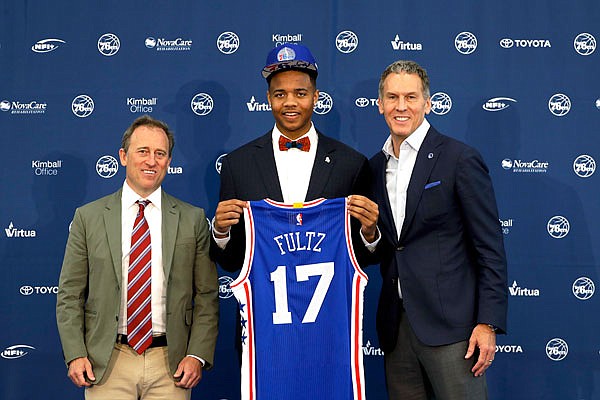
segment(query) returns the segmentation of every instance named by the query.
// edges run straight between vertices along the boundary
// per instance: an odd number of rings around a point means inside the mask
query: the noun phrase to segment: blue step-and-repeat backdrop
[[[293,42],[310,46],[319,64],[319,98],[313,121],[320,130],[370,156],[380,149],[388,133],[376,106],[378,75],[395,59],[414,59],[428,69],[431,80],[432,112],[427,118],[437,129],[479,148],[488,164],[496,188],[509,265],[509,334],[498,337],[496,361],[487,374],[492,399],[600,399],[600,295],[594,292],[599,283],[600,189],[595,161],[600,158],[600,49],[600,3],[595,0],[413,2],[403,1],[309,0],[300,2],[258,1],[4,1],[0,2],[0,266],[0,399],[81,399],[84,393],[67,379],[54,316],[57,283],[70,222],[76,207],[120,188],[126,174],[117,161],[121,134],[134,118],[146,113],[165,121],[176,131],[176,145],[164,187],[169,193],[205,208],[212,217],[218,200],[219,157],[272,128],[273,120],[266,98],[266,85],[260,74],[268,51],[278,43]],[[239,371],[234,345],[235,302],[227,285],[232,277],[219,269],[221,304],[220,330],[214,370],[207,372],[192,396],[196,399],[239,399]],[[370,281],[366,291],[363,343],[368,399],[386,399],[381,352],[373,324],[380,281],[377,266],[367,268]]]

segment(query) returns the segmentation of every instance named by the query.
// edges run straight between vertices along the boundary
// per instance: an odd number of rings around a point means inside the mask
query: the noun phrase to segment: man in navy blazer
[[[495,355],[496,333],[505,333],[507,309],[507,265],[494,192],[487,167],[477,151],[463,143],[439,133],[425,119],[431,108],[428,76],[424,69],[413,61],[396,61],[383,72],[379,85],[379,109],[389,127],[390,134],[382,149],[370,161],[374,173],[375,197],[379,206],[381,238],[376,252],[381,262],[382,286],[377,313],[377,328],[381,347],[385,354],[386,382],[390,399],[426,399],[433,395],[439,400],[488,398],[484,372],[492,364]]]

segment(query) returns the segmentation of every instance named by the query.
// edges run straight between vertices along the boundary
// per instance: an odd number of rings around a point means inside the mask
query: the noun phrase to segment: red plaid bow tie
[[[286,151],[292,148],[296,148],[302,151],[308,152],[310,149],[310,141],[308,137],[304,137],[296,141],[293,141],[283,136],[280,136],[279,141],[279,147],[280,151]]]

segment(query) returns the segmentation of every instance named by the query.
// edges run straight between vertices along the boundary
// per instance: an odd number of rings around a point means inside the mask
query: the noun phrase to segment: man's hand
[[[248,207],[247,202],[235,199],[219,202],[215,214],[213,229],[214,236],[218,238],[226,238],[232,225],[238,224],[243,213],[243,209]]]
[[[469,346],[466,354],[465,359],[472,357],[477,346],[479,349],[479,356],[477,361],[471,371],[473,372],[476,377],[483,375],[486,369],[490,367],[495,357],[496,343],[496,335],[494,331],[491,327],[485,324],[478,324],[473,330],[472,334],[469,340]]]
[[[200,381],[202,377],[202,365],[200,361],[194,357],[186,356],[182,360],[179,364],[174,376],[177,381],[175,383],[176,386],[187,389],[191,389],[197,385]]]
[[[377,204],[364,196],[358,195],[352,195],[348,197],[348,209],[351,216],[359,220],[361,224],[361,231],[365,239],[370,243],[374,242],[377,238],[377,224],[379,212]]]
[[[92,381],[95,381],[95,377],[92,370],[92,365],[87,357],[81,357],[73,360],[69,363],[68,370],[68,376],[77,387],[88,387],[92,385],[85,379],[87,375],[87,378]]]

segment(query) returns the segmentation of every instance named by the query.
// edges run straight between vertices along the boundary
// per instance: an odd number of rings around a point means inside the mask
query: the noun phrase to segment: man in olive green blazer
[[[86,387],[86,398],[95,398],[96,387],[110,386],[124,377],[113,378],[119,371],[119,366],[114,364],[123,357],[116,347],[134,357],[151,357],[151,352],[160,347],[168,361],[165,369],[174,391],[183,391],[183,398],[190,398],[190,389],[200,381],[202,365],[206,370],[212,366],[218,326],[218,283],[215,265],[209,258],[209,230],[204,211],[167,194],[160,187],[171,159],[173,136],[164,123],[145,116],[137,119],[125,133],[120,154],[121,162],[126,168],[126,180],[122,189],[77,209],[71,226],[61,273],[57,298],[57,323],[70,378],[77,386]],[[131,237],[121,233],[127,225],[125,205],[128,198],[132,199],[141,198],[151,200],[146,212],[153,244],[159,235],[162,252],[162,290],[161,308],[155,310],[154,285],[152,304],[153,343],[157,343],[140,355],[127,345],[123,330],[126,325],[123,302],[127,295],[126,267],[123,248],[127,248]],[[106,392],[97,392],[101,399],[109,394],[114,398],[143,398],[147,393],[133,382],[124,388],[113,388]],[[158,234],[153,236],[150,210],[158,222]],[[162,314],[163,320],[156,337],[155,314]],[[157,277],[153,266],[152,281]],[[180,396],[167,393],[170,399]]]

